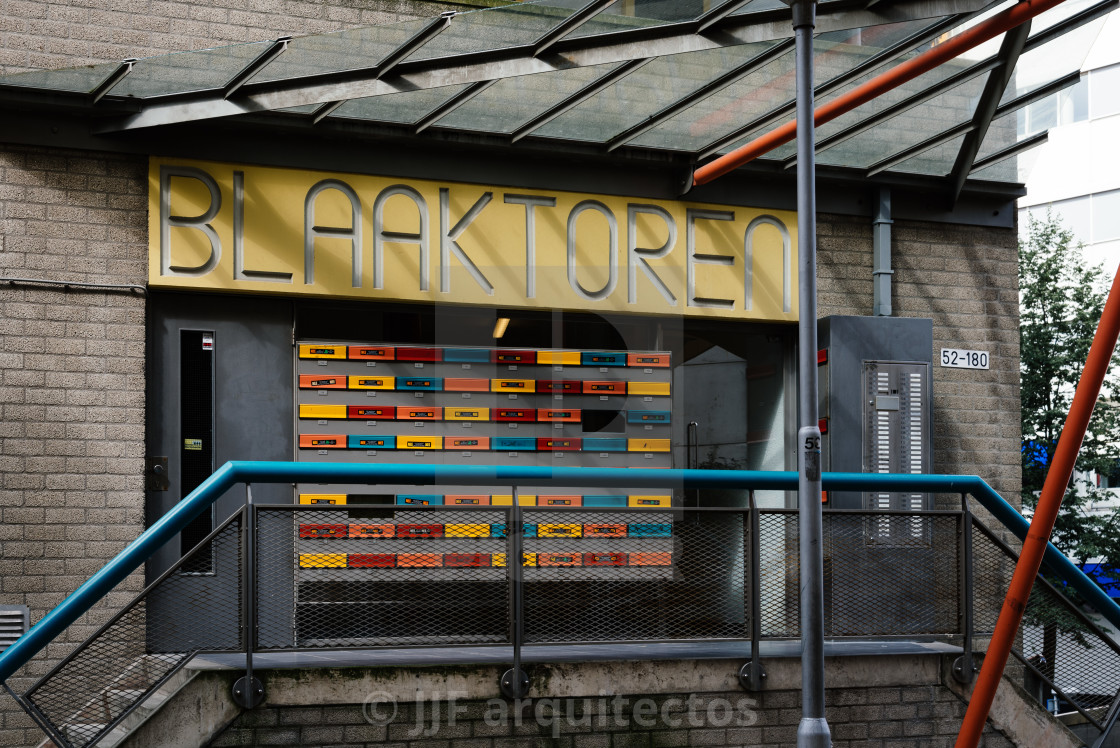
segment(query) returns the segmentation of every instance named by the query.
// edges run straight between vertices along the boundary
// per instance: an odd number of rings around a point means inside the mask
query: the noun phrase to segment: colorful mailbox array
[[[579,506],[591,508],[628,509],[671,509],[671,495],[530,495],[518,494],[519,506],[537,506],[546,507]],[[393,497],[393,503],[397,505],[442,506],[512,506],[513,495],[508,494],[449,495],[431,494],[398,494]],[[320,494],[300,494],[300,503],[304,505],[360,505],[364,503],[362,495],[324,493]]]
[[[302,449],[351,449],[452,450],[487,450],[503,452],[519,451],[540,452],[564,451],[611,452],[670,452],[670,439],[551,437],[420,436],[404,435],[300,434],[298,446]]]
[[[534,365],[610,367],[666,368],[670,366],[669,353],[636,353],[593,351],[524,350],[365,345],[330,344],[299,344],[299,355],[301,359],[352,360],[377,360],[428,363],[444,362],[453,363],[490,363],[514,365]]]
[[[308,374],[300,374],[299,389],[364,391],[368,390],[422,392],[487,392],[505,394],[530,394],[534,393],[607,395],[670,396],[671,390],[670,382],[651,382],[616,380],[537,379],[478,378]]]
[[[299,405],[299,418],[304,419],[334,420],[461,421],[479,422],[582,423],[582,410],[577,408],[537,408],[413,406],[382,406],[304,403]],[[622,412],[628,424],[666,426],[671,424],[671,412],[659,410],[631,410]]]
[[[300,569],[350,568],[439,568],[506,567],[506,553],[300,553],[299,558]],[[672,566],[672,556],[671,552],[589,552],[570,551],[566,552],[552,552],[522,553],[524,567],[623,567]]]

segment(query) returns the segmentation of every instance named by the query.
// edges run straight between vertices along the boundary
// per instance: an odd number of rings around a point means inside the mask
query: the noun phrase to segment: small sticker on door
[[[188,451],[202,451],[202,439],[184,439],[184,449]]]
[[[214,338],[213,334],[204,333],[202,336],[202,350],[207,351],[212,351],[214,348]]]

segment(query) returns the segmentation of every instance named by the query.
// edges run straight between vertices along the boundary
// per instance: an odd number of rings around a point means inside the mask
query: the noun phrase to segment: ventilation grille
[[[27,631],[29,623],[29,612],[27,606],[0,606],[0,653],[6,649],[16,641],[21,635]]]

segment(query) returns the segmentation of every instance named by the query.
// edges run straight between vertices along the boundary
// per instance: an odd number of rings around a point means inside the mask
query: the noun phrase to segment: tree
[[[1107,296],[1109,280],[1100,267],[1087,264],[1071,232],[1050,214],[1045,220],[1028,219],[1027,234],[1019,249],[1022,458],[1022,505],[1028,514],[1035,507]],[[1093,505],[1110,497],[1086,476],[1093,472],[1105,475],[1116,474],[1120,452],[1120,411],[1113,399],[1120,393],[1120,373],[1113,359],[1075,465],[1075,475],[1067,489],[1051,540],[1063,553],[1083,567],[1091,559],[1101,564],[1086,571],[1106,590],[1118,584],[1108,578],[1110,569],[1120,569],[1120,512],[1089,512]],[[1035,604],[1036,610],[1027,609],[1027,621],[1044,627],[1044,672],[1052,681],[1058,629],[1084,641],[1077,624]]]

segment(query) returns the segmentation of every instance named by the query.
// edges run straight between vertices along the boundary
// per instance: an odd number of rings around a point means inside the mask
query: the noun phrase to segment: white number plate
[[[989,353],[985,351],[978,351],[955,349],[941,349],[941,367],[989,370]]]

